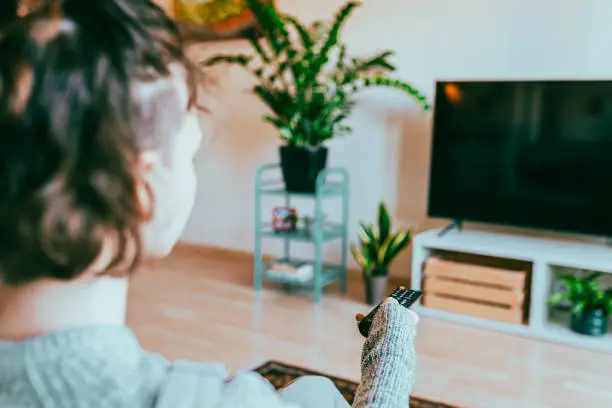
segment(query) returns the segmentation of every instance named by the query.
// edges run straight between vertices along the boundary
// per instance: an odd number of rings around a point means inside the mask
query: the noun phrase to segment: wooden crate
[[[523,264],[503,268],[497,265],[491,266],[484,263],[471,263],[447,257],[432,256],[425,262],[424,294],[423,305],[430,308],[492,320],[503,322],[520,324],[524,322],[527,296],[525,290],[528,277],[528,268]]]

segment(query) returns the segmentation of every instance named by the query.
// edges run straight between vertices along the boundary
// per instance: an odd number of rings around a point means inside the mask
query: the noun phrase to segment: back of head
[[[113,242],[112,261],[105,266],[106,271],[122,264],[129,271],[137,264],[141,253],[141,225],[150,214],[151,208],[143,208],[138,161],[141,152],[163,146],[176,131],[193,98],[193,82],[184,56],[180,37],[174,22],[150,0],[53,0],[21,18],[3,18],[0,34],[0,282],[10,285],[23,284],[42,278],[69,280],[75,278],[95,262],[110,236]],[[12,0],[1,0],[11,8]]]

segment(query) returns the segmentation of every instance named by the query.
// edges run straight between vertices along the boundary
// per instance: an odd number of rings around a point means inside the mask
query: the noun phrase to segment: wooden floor
[[[354,325],[354,313],[367,311],[368,307],[361,303],[362,291],[358,280],[349,283],[349,295],[343,296],[334,286],[328,290],[320,307],[314,307],[308,294],[286,294],[270,285],[258,297],[251,288],[252,266],[246,257],[228,258],[227,254],[197,251],[189,247],[180,247],[168,259],[149,266],[136,277],[130,293],[128,322],[146,348],[163,353],[166,357],[226,362],[232,370],[254,367],[265,360],[274,359],[358,380],[361,339]],[[612,355],[600,354],[486,331],[423,318],[419,326],[417,345],[419,360],[414,395],[464,407],[508,408],[553,407],[612,407]]]

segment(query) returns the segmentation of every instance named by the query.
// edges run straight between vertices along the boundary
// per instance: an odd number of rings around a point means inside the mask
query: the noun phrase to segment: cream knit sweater
[[[17,343],[0,343],[0,408],[151,408],[155,406],[160,389],[164,383],[171,363],[161,356],[144,351],[130,330],[123,327],[85,327],[77,329],[52,333]],[[353,407],[391,408],[406,407],[414,378],[415,360],[414,342],[415,328],[410,314],[401,306],[393,302],[381,307],[374,320],[370,335],[364,344],[361,363],[362,376]],[[252,372],[243,372],[235,375],[229,380],[223,376],[208,378],[198,389],[200,400],[193,408],[283,408],[287,407],[265,379]]]

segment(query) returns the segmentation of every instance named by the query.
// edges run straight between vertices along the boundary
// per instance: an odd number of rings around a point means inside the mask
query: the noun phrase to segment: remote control
[[[395,299],[396,299],[400,305],[408,308],[417,301],[422,294],[421,291],[397,288],[388,296]],[[367,337],[374,317],[376,313],[380,306],[380,303],[366,316],[359,322],[358,327],[360,332],[362,336]]]

